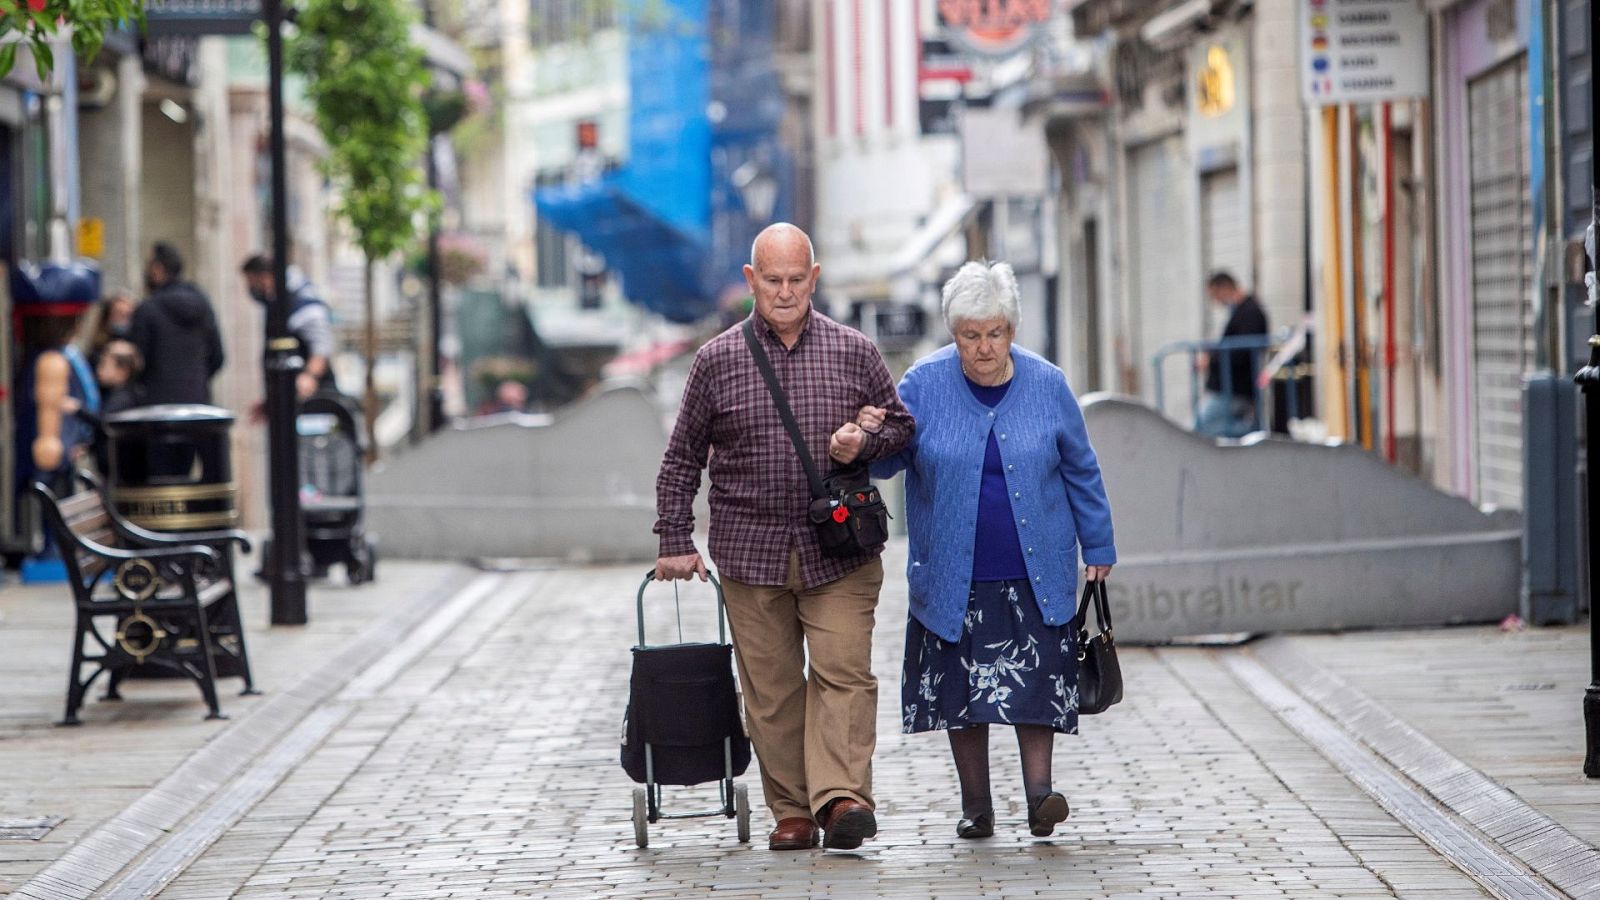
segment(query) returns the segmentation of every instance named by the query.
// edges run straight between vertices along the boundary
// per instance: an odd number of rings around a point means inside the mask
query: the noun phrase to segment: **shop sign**
[[[1049,154],[1047,144],[1037,126],[1029,126],[1015,109],[974,107],[968,106],[960,117],[963,190],[972,197],[983,199],[1002,197],[1034,197],[1045,191],[1049,183]]]
[[[953,40],[971,53],[988,57],[1003,57],[1011,55],[1026,47],[1042,33],[1052,14],[1052,0],[938,0],[937,9],[940,23]]]
[[[200,78],[199,50],[199,36],[192,34],[169,34],[148,37],[140,49],[145,71],[175,83],[192,87],[198,86]]]
[[[146,0],[145,9],[149,34],[191,34],[246,35],[251,33],[254,23],[262,18],[261,0]]]
[[[1236,101],[1236,80],[1232,62],[1225,48],[1220,45],[1212,45],[1206,52],[1205,60],[1197,79],[1197,106],[1202,115],[1209,118],[1219,117],[1233,109]]]
[[[1415,0],[1301,0],[1302,81],[1303,96],[1307,105],[1318,106],[1348,103],[1392,101],[1426,96],[1428,89],[1427,63],[1429,55],[1427,15]]]
[[[78,255],[95,259],[101,259],[105,252],[104,221],[96,217],[85,217],[78,221],[76,231]]]

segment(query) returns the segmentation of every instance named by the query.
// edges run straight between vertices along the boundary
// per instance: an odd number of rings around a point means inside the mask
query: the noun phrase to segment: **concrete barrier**
[[[1085,415],[1112,501],[1120,558],[1109,588],[1119,640],[1145,643],[1203,634],[1414,626],[1498,620],[1518,608],[1521,529],[1514,515],[1486,514],[1352,445],[1310,445],[1271,438],[1231,445],[1196,436],[1134,400],[1095,394],[1084,401]],[[666,439],[659,408],[634,386],[608,388],[552,417],[508,417],[449,430],[384,463],[369,479],[368,518],[385,556],[419,558],[546,557],[575,562],[651,561],[656,555],[654,481]],[[703,488],[695,519],[703,529],[706,517]]]
[[[1520,527],[1514,514],[1485,514],[1467,501],[1444,493],[1356,446],[1307,444],[1268,438],[1230,445],[1192,434],[1137,401],[1095,394],[1084,399],[1085,418],[1111,496],[1120,560],[1108,589],[1119,640],[1142,642],[1205,634],[1433,625],[1497,620],[1517,610],[1520,572]]]
[[[656,555],[654,482],[666,441],[659,408],[635,386],[610,387],[549,417],[506,416],[476,421],[443,432],[381,464],[368,479],[368,529],[379,534],[381,555],[402,558],[550,557],[576,562],[653,561]]]

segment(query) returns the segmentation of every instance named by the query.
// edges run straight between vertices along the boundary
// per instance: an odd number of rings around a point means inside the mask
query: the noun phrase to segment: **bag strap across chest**
[[[797,422],[769,359],[756,336],[753,317],[745,320],[741,330],[770,393],[792,443],[806,473],[813,499],[822,499],[829,496],[824,486],[823,480],[808,451]]]

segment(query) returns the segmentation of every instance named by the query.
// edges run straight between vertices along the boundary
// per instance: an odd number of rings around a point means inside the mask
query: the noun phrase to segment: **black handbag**
[[[822,554],[832,557],[854,557],[877,551],[888,539],[888,510],[878,490],[870,481],[870,473],[863,463],[835,469],[825,478],[820,475],[808,451],[795,418],[769,360],[754,331],[753,320],[746,319],[742,331],[807,476],[812,498],[808,511],[808,519],[816,529]]]
[[[1123,699],[1123,680],[1115,646],[1104,579],[1086,582],[1076,614],[1068,625],[1076,632],[1078,651],[1079,714],[1085,715],[1100,714]],[[1087,616],[1092,604],[1101,630],[1092,637],[1088,634]]]

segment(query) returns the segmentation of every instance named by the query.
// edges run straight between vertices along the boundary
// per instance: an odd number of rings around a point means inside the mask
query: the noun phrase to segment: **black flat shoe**
[[[992,837],[994,833],[994,822],[993,811],[988,811],[971,818],[963,818],[958,821],[955,831],[960,839],[976,839]]]
[[[1039,799],[1037,803],[1029,802],[1029,828],[1032,835],[1038,837],[1046,837],[1052,834],[1055,826],[1069,817],[1070,810],[1067,800],[1058,792],[1050,792]]]

